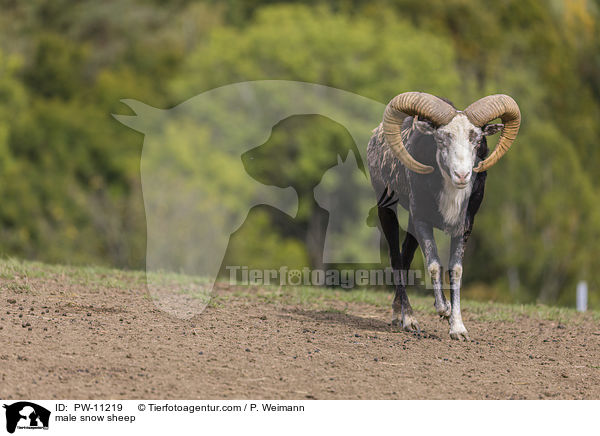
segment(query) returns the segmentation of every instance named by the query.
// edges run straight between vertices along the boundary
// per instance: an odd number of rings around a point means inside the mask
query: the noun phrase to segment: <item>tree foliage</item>
[[[587,279],[591,286],[590,305],[600,307],[600,257],[597,246],[600,235],[600,148],[600,27],[598,2],[582,0],[510,0],[477,2],[473,0],[393,0],[297,3],[267,0],[216,2],[79,1],[23,2],[0,1],[0,239],[2,253],[53,262],[102,263],[131,268],[144,267],[145,225],[139,167],[143,136],[118,124],[109,114],[128,111],[118,100],[130,97],[165,109],[207,90],[238,81],[280,79],[318,83],[347,90],[384,103],[402,91],[420,90],[447,97],[462,107],[487,94],[506,93],[514,97],[522,108],[523,124],[514,148],[489,172],[487,192],[467,254],[465,283],[484,297],[573,305],[576,282]],[[280,175],[270,167],[256,169],[254,173],[278,182],[293,180],[299,193],[309,194],[329,164],[355,146],[336,123],[313,117],[303,117],[284,123],[271,139],[275,160],[292,171]],[[306,231],[319,216],[319,206],[310,202],[300,205],[299,229],[294,235],[274,213],[258,209],[231,244],[231,261],[249,256],[265,263],[315,264]],[[236,177],[228,173],[226,159],[211,174],[213,191]],[[180,158],[192,162],[182,139]],[[349,233],[348,250],[361,249]]]

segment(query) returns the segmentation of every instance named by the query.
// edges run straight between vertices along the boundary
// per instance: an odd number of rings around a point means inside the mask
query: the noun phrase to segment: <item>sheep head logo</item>
[[[157,306],[178,317],[187,318],[202,312],[208,302],[231,235],[241,226],[252,207],[263,204],[270,205],[294,218],[298,207],[297,192],[290,186],[273,186],[257,180],[245,171],[242,156],[251,149],[265,143],[271,135],[273,127],[282,120],[295,115],[317,114],[330,118],[346,128],[357,146],[358,154],[351,162],[357,168],[356,161],[367,162],[364,155],[371,127],[379,121],[384,105],[351,93],[328,87],[300,82],[278,81],[257,81],[232,84],[203,93],[171,109],[161,110],[134,100],[122,100],[136,115],[113,115],[122,124],[145,134],[140,168],[147,227],[146,267],[148,288]],[[360,179],[365,195],[363,210],[356,213],[356,222],[365,228],[364,219],[372,202],[369,197],[370,188],[367,174],[362,170]],[[375,237],[371,250],[362,250],[364,258],[354,260],[360,262],[379,262],[378,241]],[[320,196],[331,198],[325,192],[327,187],[320,187]]]

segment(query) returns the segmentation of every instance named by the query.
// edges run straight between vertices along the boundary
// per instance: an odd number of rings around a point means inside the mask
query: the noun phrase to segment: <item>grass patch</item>
[[[332,303],[356,303],[365,304],[381,308],[390,309],[393,296],[393,292],[379,289],[359,289],[343,290],[332,288],[306,287],[287,287],[266,286],[262,287],[240,287],[230,293],[214,297],[224,302],[230,297],[253,299],[257,298],[267,304],[277,304],[309,306],[324,311],[341,311]],[[579,323],[587,320],[600,321],[600,311],[577,312],[574,308],[557,307],[540,304],[513,304],[494,302],[483,302],[472,300],[461,300],[461,306],[463,313],[467,313],[474,319],[478,321],[514,322],[524,317],[542,320],[557,321],[561,323]],[[433,295],[424,295],[423,293],[409,292],[409,298],[414,311],[435,315],[435,310],[433,306]]]
[[[267,303],[272,303],[296,305],[310,305],[325,306],[332,302],[353,303],[362,303],[378,307],[388,307],[391,301],[390,293],[381,291],[366,289],[360,289],[342,290],[329,288],[311,287],[282,287],[266,286],[258,288],[257,287],[247,288],[241,287],[231,293],[234,297],[253,298],[258,298]]]
[[[144,271],[126,271],[100,266],[81,266],[45,264],[40,262],[24,261],[13,258],[0,259],[0,279],[17,282],[38,279],[44,279],[60,281],[63,286],[74,286],[78,285],[85,286],[91,289],[112,288],[125,290],[145,285],[146,275]]]
[[[350,289],[324,288],[305,286],[291,287],[265,286],[261,287],[231,286],[227,283],[217,283],[217,287],[225,287],[231,290],[211,296],[206,290],[210,283],[209,279],[170,272],[125,271],[99,266],[52,265],[9,258],[0,259],[0,280],[3,289],[15,293],[37,292],[37,283],[48,281],[59,283],[61,287],[79,286],[94,290],[114,289],[119,290],[145,289],[147,282],[153,287],[199,299],[210,307],[216,308],[223,307],[230,298],[257,299],[266,304],[300,305],[332,313],[345,313],[344,304],[362,304],[389,310],[393,296],[393,291],[378,289]],[[466,299],[461,302],[463,311],[476,320],[483,321],[515,322],[523,317],[577,324],[586,321],[600,321],[600,311],[578,312],[572,308],[550,306],[539,304],[511,304],[495,302],[484,302]],[[435,315],[432,295],[426,295],[421,292],[409,292],[409,298],[414,309],[419,312]],[[152,299],[151,295],[145,293],[144,298]]]

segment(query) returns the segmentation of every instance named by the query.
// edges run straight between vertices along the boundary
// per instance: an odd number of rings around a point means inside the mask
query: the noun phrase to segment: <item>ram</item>
[[[367,157],[371,180],[378,199],[378,214],[382,230],[388,244],[390,259],[396,282],[396,291],[392,306],[393,311],[392,324],[400,324],[406,330],[420,330],[406,293],[407,273],[417,247],[421,246],[433,288],[437,313],[449,321],[451,339],[469,340],[468,332],[463,323],[460,308],[460,291],[464,250],[473,226],[474,219],[483,199],[487,170],[499,160],[511,146],[518,132],[521,118],[519,107],[511,97],[499,94],[485,97],[475,102],[462,111],[457,110],[450,101],[422,92],[407,92],[394,97],[386,107],[382,123],[374,130],[367,149]],[[443,292],[443,273],[433,233],[434,227],[445,231],[451,238],[448,269],[450,289],[450,303],[446,299]],[[408,227],[401,251],[399,241],[399,226],[396,211],[398,203],[409,212]],[[485,136],[502,131],[497,147],[489,156]],[[488,124],[497,118],[501,118],[502,124]]]

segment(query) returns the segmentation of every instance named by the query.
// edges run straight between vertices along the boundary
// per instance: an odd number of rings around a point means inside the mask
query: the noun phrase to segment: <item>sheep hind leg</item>
[[[420,332],[420,328],[418,322],[415,317],[404,287],[398,286],[392,306],[393,310],[392,321],[392,326],[401,326],[406,331],[413,331]]]
[[[395,287],[396,291],[392,307],[393,311],[392,318],[392,325],[396,325],[400,326],[407,331],[415,331],[420,332],[420,327],[415,317],[406,292],[406,270],[410,264],[415,250],[418,244],[412,235],[408,233],[403,245],[403,250],[401,255],[399,244],[399,226],[395,210],[389,205],[378,207],[378,213],[383,233],[388,244],[390,260],[394,275]],[[408,266],[405,265],[408,260]]]
[[[428,270],[430,274],[434,291],[434,298],[435,296],[434,306],[438,315],[444,319],[449,319],[451,315],[451,304],[445,297],[442,286],[442,270],[438,260],[429,263]]]
[[[415,221],[415,229],[418,240],[424,255],[428,271],[430,275],[434,293],[434,306],[438,314],[443,318],[449,318],[451,314],[451,305],[446,299],[442,287],[442,270],[433,233],[433,227],[429,224],[423,221]]]
[[[408,331],[416,330],[417,332],[421,332],[418,323],[414,316],[406,291],[407,281],[407,273],[410,267],[415,251],[418,246],[418,242],[410,232],[407,232],[402,247],[400,258],[400,264],[397,270],[394,268],[399,275],[399,280],[396,288],[396,292],[393,304],[393,311],[396,318],[398,313],[398,305],[400,308],[400,312],[403,328]]]

